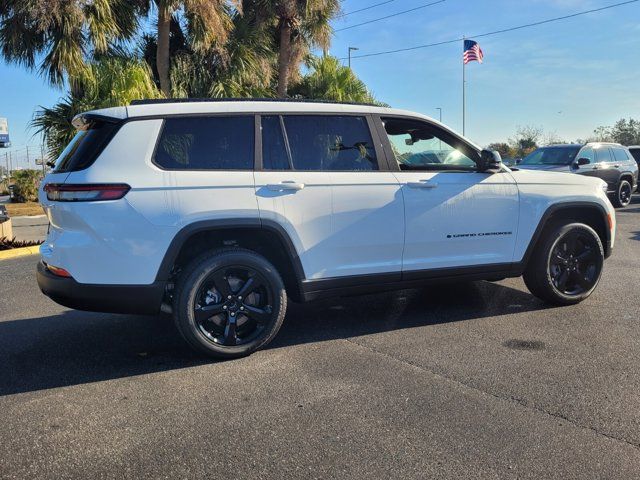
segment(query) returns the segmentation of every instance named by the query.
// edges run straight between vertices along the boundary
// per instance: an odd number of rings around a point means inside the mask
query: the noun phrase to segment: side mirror
[[[479,167],[479,172],[494,171],[498,171],[502,166],[502,160],[499,152],[484,149],[480,153],[481,161]]]
[[[574,168],[578,169],[581,166],[591,163],[589,159],[582,157],[573,162],[573,164]]]

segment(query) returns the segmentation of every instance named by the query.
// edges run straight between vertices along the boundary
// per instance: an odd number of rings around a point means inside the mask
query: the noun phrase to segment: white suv
[[[322,297],[419,286],[434,281],[497,279],[522,275],[532,294],[555,304],[574,304],[586,298],[595,288],[614,243],[615,219],[603,180],[562,173],[512,171],[501,164],[499,155],[479,148],[433,119],[411,112],[365,105],[278,101],[142,101],[132,105],[88,112],[73,119],[78,132],[43,182],[40,198],[51,223],[37,277],[41,291],[62,305],[85,310],[154,314],[171,310],[181,334],[192,347],[209,355],[225,357],[244,355],[265,345],[276,335],[285,315],[287,298],[303,302]]]

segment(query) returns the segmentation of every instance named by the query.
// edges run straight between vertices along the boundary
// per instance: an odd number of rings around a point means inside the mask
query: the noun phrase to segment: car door
[[[160,191],[167,190],[172,192],[157,209],[165,217],[175,219],[179,226],[202,220],[210,220],[220,218],[241,218],[258,219],[258,210],[254,192],[254,115],[225,114],[206,116],[184,116],[168,117],[164,121],[153,159],[154,167],[165,171],[162,188],[155,187]]]
[[[593,163],[588,164],[580,167],[579,172],[584,175],[600,178],[607,182],[608,190],[612,191],[616,189],[619,176],[619,172],[615,167],[614,160],[608,145],[593,145]]]
[[[402,117],[381,117],[379,125],[380,135],[387,139],[387,155],[392,157],[397,167],[395,174],[400,183],[405,206],[405,241],[403,259],[403,278],[411,278],[411,272],[420,275],[426,270],[456,267],[482,266],[488,268],[496,265],[503,266],[512,262],[518,223],[519,201],[517,185],[509,172],[481,173],[477,171],[478,152],[455,134],[425,120]]]
[[[256,192],[261,218],[278,223],[286,230],[292,240],[300,258],[306,278],[311,280],[388,273],[400,275],[404,229],[404,216],[399,184],[393,174],[379,165],[380,145],[375,145],[370,131],[369,120],[365,115],[291,114],[287,115],[261,115],[260,120],[262,162],[255,172]]]

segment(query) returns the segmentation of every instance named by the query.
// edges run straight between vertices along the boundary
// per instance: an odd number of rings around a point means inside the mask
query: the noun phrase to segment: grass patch
[[[24,203],[10,203],[4,204],[10,217],[23,216],[28,216],[43,215],[44,211],[39,203],[35,202],[28,202]]]
[[[43,241],[19,241],[14,238],[13,239],[9,239],[5,237],[0,237],[0,251],[13,249],[18,248],[34,246],[40,245]]]

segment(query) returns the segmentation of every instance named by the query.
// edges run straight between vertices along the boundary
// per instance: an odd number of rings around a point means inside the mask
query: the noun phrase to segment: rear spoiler
[[[79,130],[88,130],[98,123],[109,123],[116,124],[128,118],[127,110],[126,107],[110,107],[112,108],[97,109],[81,113],[75,116],[72,121],[72,125]]]
[[[88,112],[87,113],[77,114],[73,119],[71,123],[78,130],[88,130],[94,127],[98,123],[110,123],[114,124],[118,123],[122,121],[122,119],[96,113]]]

